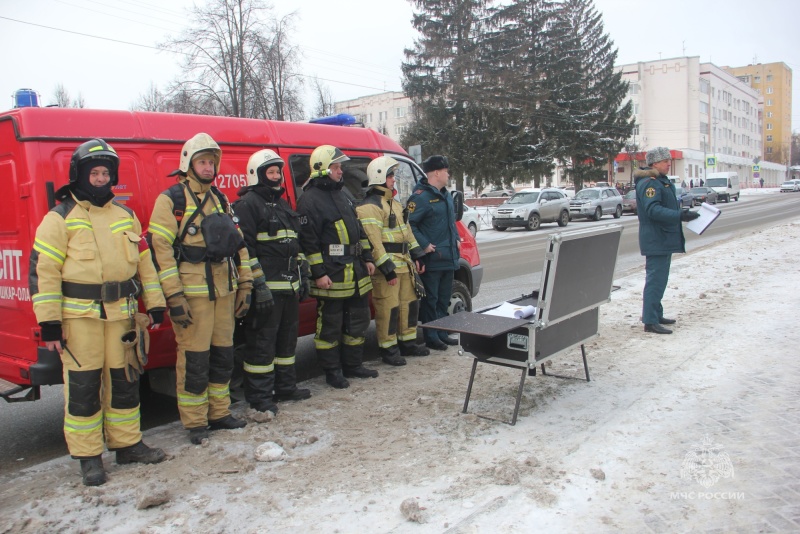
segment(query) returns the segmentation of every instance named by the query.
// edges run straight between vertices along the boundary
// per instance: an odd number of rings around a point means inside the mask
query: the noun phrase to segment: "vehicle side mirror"
[[[453,201],[454,207],[455,220],[459,221],[463,218],[464,208],[464,197],[463,192],[454,189],[451,193]]]

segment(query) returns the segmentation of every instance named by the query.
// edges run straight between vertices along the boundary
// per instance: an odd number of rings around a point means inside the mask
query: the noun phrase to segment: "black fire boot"
[[[309,389],[301,388],[296,388],[289,392],[276,392],[273,397],[274,401],[277,402],[296,401],[305,400],[311,397],[311,393]]]
[[[137,444],[116,450],[116,464],[122,464],[137,463],[152,464],[159,463],[165,459],[166,455],[162,449],[158,448],[152,448],[148,446],[140,440]]]
[[[387,349],[381,348],[379,350],[381,357],[382,361],[388,365],[397,366],[403,366],[407,363],[405,359],[401,356],[397,345],[395,345]]]
[[[84,486],[98,486],[104,484],[106,481],[106,473],[103,466],[102,456],[98,455],[98,456],[86,459],[81,459],[80,462]]]
[[[344,368],[343,371],[344,376],[348,378],[377,378],[379,375],[378,371],[366,368],[362,365],[358,365],[360,366],[349,368]]]
[[[278,407],[272,399],[262,399],[261,401],[255,402],[250,403],[250,407],[255,410],[261,412],[271,411],[273,414],[277,415],[278,411]]]
[[[204,427],[189,428],[189,438],[191,443],[195,445],[201,445],[204,439],[209,439],[209,433],[208,428],[204,426]]]
[[[671,325],[676,323],[675,319],[666,318],[662,316],[659,320],[659,324],[664,325]]]
[[[237,429],[245,427],[247,425],[247,421],[237,419],[232,415],[230,414],[222,418],[214,421],[209,421],[209,430],[213,431],[227,429]]]
[[[426,356],[430,355],[430,351],[425,346],[412,341],[413,342],[399,342],[400,355],[404,356]]]
[[[333,387],[337,389],[343,389],[348,388],[350,384],[344,377],[341,369],[325,369],[326,377],[326,382]]]
[[[440,340],[447,345],[454,346],[459,344],[458,338],[450,336],[445,331],[440,331],[439,336]]]

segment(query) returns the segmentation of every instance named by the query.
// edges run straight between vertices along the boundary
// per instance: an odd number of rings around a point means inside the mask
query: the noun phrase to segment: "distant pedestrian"
[[[704,180],[702,179],[700,179],[700,187],[703,187],[704,185]]]
[[[694,188],[694,183],[693,179],[691,180],[690,181],[690,188]]]
[[[760,180],[760,185],[762,189],[764,186],[764,180],[762,177]]]
[[[672,331],[661,325],[675,324],[676,320],[664,317],[661,301],[668,281],[672,253],[685,251],[685,241],[681,221],[690,221],[700,216],[695,212],[683,211],[678,201],[672,184],[666,174],[670,170],[671,158],[669,149],[665,147],[657,147],[647,152],[646,157],[647,168],[636,171],[635,176],[639,226],[639,242],[641,254],[646,257],[646,277],[643,295],[642,320],[645,332],[670,335]]]

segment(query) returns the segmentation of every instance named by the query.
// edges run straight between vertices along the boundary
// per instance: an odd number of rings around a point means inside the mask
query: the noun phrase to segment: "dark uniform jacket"
[[[309,263],[313,282],[326,274],[334,284],[330,289],[318,288],[315,283],[311,284],[310,295],[325,298],[348,298],[358,295],[365,295],[373,288],[365,263],[373,261],[369,241],[357,216],[354,205],[349,196],[342,191],[343,181],[335,182],[326,176],[311,179],[299,200],[298,205],[301,226],[300,235],[301,246]]]
[[[646,168],[635,171],[637,206],[639,225],[639,242],[641,254],[645,256],[652,255],[666,255],[685,251],[685,241],[680,216],[681,210],[675,192],[675,188],[666,176],[651,168]]]
[[[242,188],[238,193],[241,199],[233,205],[251,259],[256,259],[265,277],[267,285],[273,293],[296,293],[299,289],[300,278],[298,269],[304,257],[301,251],[299,236],[300,229],[299,216],[282,196],[284,189],[277,190],[262,184]],[[255,277],[259,276],[258,267],[254,265],[253,272]]]
[[[452,198],[445,188],[439,190],[429,184],[426,178],[422,178],[409,198],[407,205],[409,215],[408,220],[419,246],[424,250],[432,242],[436,248],[434,252],[426,254],[424,261],[427,271],[457,270],[459,257],[458,243],[460,240],[456,226],[454,206]]]

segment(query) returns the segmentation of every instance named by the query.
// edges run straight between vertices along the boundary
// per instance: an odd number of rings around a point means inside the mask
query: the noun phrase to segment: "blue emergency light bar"
[[[347,126],[354,124],[356,124],[356,117],[352,115],[348,114],[338,114],[331,116],[317,118],[309,120],[309,123],[330,125]]]

